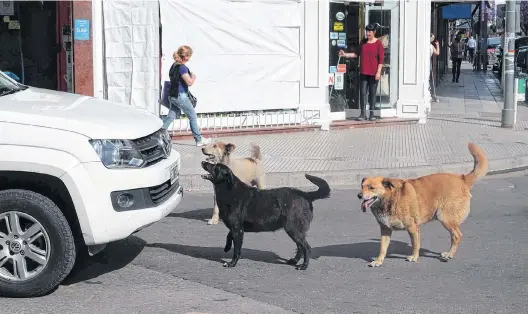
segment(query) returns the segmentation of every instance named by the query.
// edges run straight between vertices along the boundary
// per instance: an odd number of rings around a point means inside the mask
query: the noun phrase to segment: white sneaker
[[[205,146],[211,143],[211,139],[206,138],[202,137],[201,141],[198,141],[196,144],[197,147],[200,147]]]

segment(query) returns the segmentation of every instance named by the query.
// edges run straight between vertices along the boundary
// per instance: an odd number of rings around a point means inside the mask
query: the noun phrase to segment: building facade
[[[90,20],[90,40],[74,41],[74,64],[75,92],[95,96],[146,108],[156,114],[165,114],[167,109],[157,104],[172,61],[172,53],[179,45],[189,45],[195,50],[188,67],[198,76],[192,91],[198,99],[197,113],[208,116],[207,122],[200,120],[201,127],[209,128],[223,126],[261,123],[263,114],[279,124],[298,124],[309,123],[327,125],[332,121],[353,118],[359,114],[358,60],[344,60],[336,55],[340,49],[352,52],[364,35],[364,25],[375,23],[379,25],[377,33],[385,48],[385,60],[376,98],[377,104],[376,112],[380,117],[415,118],[424,124],[430,103],[429,84],[430,63],[429,40],[431,29],[431,1],[407,0],[379,1],[346,1],[282,0],[278,1],[214,0],[201,1],[183,0],[106,1],[95,0],[74,2],[73,20],[80,18]],[[188,128],[187,122],[180,121],[174,128]],[[306,112],[312,113],[310,118],[306,118]]]

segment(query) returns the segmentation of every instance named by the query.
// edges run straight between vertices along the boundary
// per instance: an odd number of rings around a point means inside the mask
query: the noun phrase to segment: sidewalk
[[[219,139],[236,144],[236,156],[245,156],[249,154],[250,142],[254,142],[261,146],[266,172],[267,187],[289,186],[306,187],[313,186],[304,177],[305,172],[326,178],[331,186],[347,185],[358,186],[363,176],[376,175],[395,177],[414,177],[440,171],[463,173],[472,170],[473,161],[466,146],[470,140],[478,144],[488,153],[490,172],[509,170],[528,166],[528,118],[528,109],[523,106],[519,106],[518,123],[514,129],[500,129],[501,102],[500,89],[492,75],[471,71],[465,64],[460,83],[450,83],[450,75],[437,91],[440,102],[432,104],[432,111],[425,125],[396,125],[376,128],[322,131],[295,133],[229,137]],[[192,141],[177,141],[174,147],[182,154],[182,184],[188,190],[211,190],[211,183],[201,178],[202,170],[199,163],[205,158]]]

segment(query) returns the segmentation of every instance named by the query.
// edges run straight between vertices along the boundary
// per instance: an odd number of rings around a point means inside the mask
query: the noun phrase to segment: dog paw
[[[207,222],[208,225],[216,225],[218,224],[218,220],[209,219]]]
[[[454,257],[453,254],[452,254],[448,252],[443,252],[442,254],[441,252],[441,257],[447,260],[450,259],[452,259]]]
[[[306,270],[308,266],[309,265],[302,264],[298,266],[294,269],[299,270]]]
[[[223,267],[231,268],[236,266],[236,263],[234,262],[224,262],[223,265]]]
[[[288,265],[296,265],[298,262],[298,260],[291,258],[293,259],[289,259],[287,262]]]
[[[418,256],[408,256],[406,260],[412,262],[417,262],[418,260]]]
[[[370,267],[377,267],[381,266],[383,262],[381,261],[375,260],[371,262],[367,265]]]

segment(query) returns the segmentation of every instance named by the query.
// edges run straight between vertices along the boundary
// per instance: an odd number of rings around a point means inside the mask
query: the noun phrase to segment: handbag
[[[189,89],[188,91],[188,96],[194,108],[196,107],[197,103],[197,99],[190,91]]]
[[[169,92],[171,88],[171,82],[169,81],[164,81],[164,84],[162,90],[162,95],[158,102],[161,106],[162,105],[167,108],[170,109],[171,106],[169,100]],[[188,90],[187,94],[190,101],[194,108],[196,107],[197,103],[197,98]],[[193,75],[192,74],[189,70],[189,75]]]

